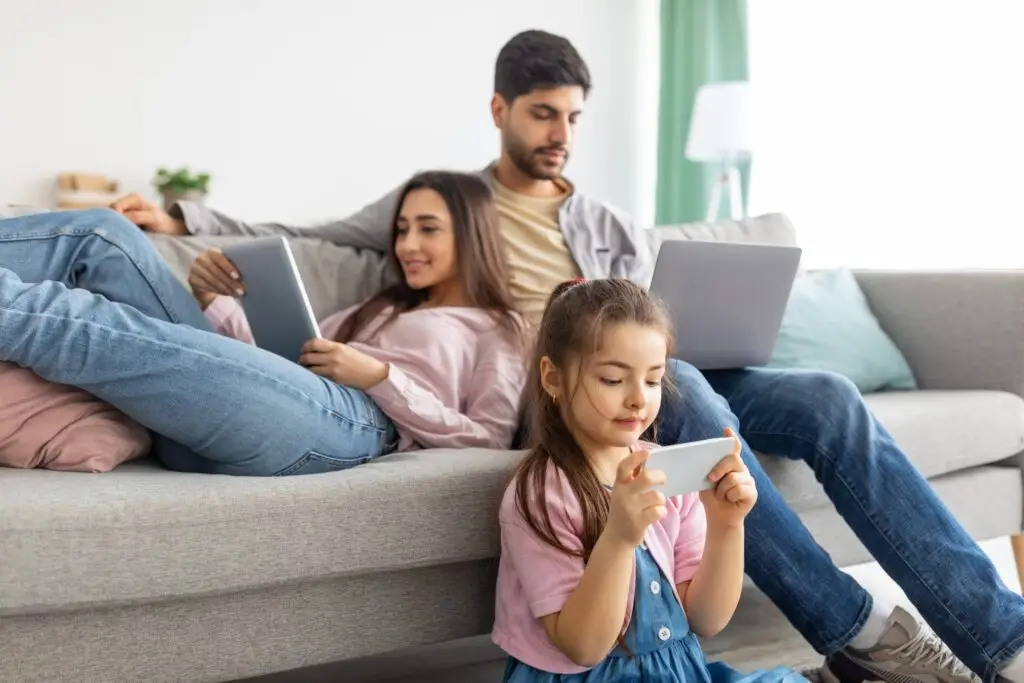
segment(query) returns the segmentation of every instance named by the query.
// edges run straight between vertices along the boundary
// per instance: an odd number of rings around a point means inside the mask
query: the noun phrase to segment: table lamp
[[[691,161],[714,164],[721,168],[712,186],[705,218],[706,222],[714,222],[717,218],[723,190],[728,192],[731,217],[739,220],[745,215],[738,164],[750,158],[753,145],[751,101],[749,82],[723,82],[703,85],[699,88],[695,99],[686,146],[685,155]]]

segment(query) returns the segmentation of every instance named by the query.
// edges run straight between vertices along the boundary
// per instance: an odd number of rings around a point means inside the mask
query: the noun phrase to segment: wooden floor
[[[494,683],[501,680],[504,665],[502,653],[485,638],[477,638],[443,645],[373,657],[344,664],[313,668],[241,681],[236,683]],[[709,659],[723,659],[741,671],[784,664],[798,668],[819,665],[820,659],[781,615],[763,596],[757,594],[744,601],[727,630],[706,645]],[[875,564],[846,569],[875,595],[891,603],[910,607],[901,591]],[[983,546],[993,559],[1007,584],[1020,591],[1013,552],[1008,539],[988,543]]]

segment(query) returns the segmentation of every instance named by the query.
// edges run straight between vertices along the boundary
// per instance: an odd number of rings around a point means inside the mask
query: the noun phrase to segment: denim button
[[[670,630],[666,627],[661,627],[658,631],[657,635],[660,641],[666,641],[670,638],[671,634]]]
[[[660,581],[655,580],[650,583],[650,592],[655,595],[659,595],[661,588]]]

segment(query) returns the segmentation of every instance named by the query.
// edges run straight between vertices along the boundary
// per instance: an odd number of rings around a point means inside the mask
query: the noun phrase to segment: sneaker
[[[849,647],[826,658],[821,674],[823,683],[864,683],[868,681],[880,681],[886,683],[980,683],[980,678],[971,672],[930,629],[920,623],[906,611],[897,607],[889,618],[888,627],[878,645],[866,650],[860,650]]]
[[[810,668],[799,670],[798,673],[810,683],[824,683],[824,679],[822,677],[822,669],[820,666],[815,668]]]

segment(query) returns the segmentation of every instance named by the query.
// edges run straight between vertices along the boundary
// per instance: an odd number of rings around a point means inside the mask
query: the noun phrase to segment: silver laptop
[[[650,290],[662,299],[670,310],[677,340],[675,357],[703,370],[744,368],[765,365],[770,361],[787,303],[798,268],[802,251],[799,247],[726,242],[671,240],[663,243],[659,251]]]

